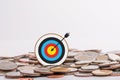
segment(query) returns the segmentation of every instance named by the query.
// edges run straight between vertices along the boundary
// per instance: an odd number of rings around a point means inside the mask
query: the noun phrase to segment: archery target
[[[36,44],[35,49],[35,51],[37,58],[41,64],[46,65],[58,65],[62,64],[65,60],[67,56],[68,50],[68,46],[66,41],[64,41],[66,40],[60,41],[64,38],[59,35],[54,33],[50,33],[45,35],[44,35],[41,37],[39,39]]]

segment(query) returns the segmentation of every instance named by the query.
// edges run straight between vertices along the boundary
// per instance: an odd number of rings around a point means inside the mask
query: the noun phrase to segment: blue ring
[[[49,61],[54,61],[58,59],[59,59],[59,58],[62,54],[62,48],[60,44],[57,46],[59,51],[58,50],[58,55],[56,57],[52,58],[51,58],[47,56],[46,57],[45,51],[45,47],[49,44],[55,44],[55,46],[58,42],[54,40],[50,40],[46,41],[42,46],[41,49],[41,53],[44,58]]]

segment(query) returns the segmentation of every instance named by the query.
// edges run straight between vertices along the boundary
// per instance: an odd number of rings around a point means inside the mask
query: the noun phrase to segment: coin
[[[21,58],[23,58],[28,57],[26,55],[28,54],[21,54],[23,55],[14,56],[14,59],[17,60]]]
[[[113,61],[117,60],[120,60],[120,56],[119,56],[115,54],[110,53],[112,54],[107,54],[110,60],[115,60]]]
[[[37,67],[33,65],[30,65],[26,66],[21,66],[16,69],[20,71],[23,70],[33,70],[37,68]]]
[[[51,78],[61,78],[65,76],[62,74],[57,75],[59,74],[55,75],[50,75],[46,77]]]
[[[4,71],[0,70],[0,76],[4,76],[5,74],[9,72],[13,72],[17,70],[11,70],[13,71],[9,70],[11,71]]]
[[[20,70],[20,71],[23,75],[23,76],[36,77],[40,76],[42,74],[38,73],[37,73],[32,70]]]
[[[76,61],[75,64],[88,64],[92,63],[92,61]]]
[[[4,76],[7,72],[3,71],[0,70],[0,76]],[[11,72],[11,71],[10,70],[10,72]]]
[[[19,78],[24,76],[19,72],[9,72],[7,73],[6,73],[5,77],[8,78]]]
[[[66,58],[65,62],[74,62],[76,60],[73,58]]]
[[[18,67],[17,70],[19,70],[23,75],[24,76],[40,76],[42,74],[34,72],[34,70],[38,67],[34,66],[20,66],[22,67]]]
[[[67,72],[75,72],[79,69],[75,68],[67,68],[70,70]]]
[[[29,62],[29,58],[22,58],[18,60],[21,62],[28,63]]]
[[[69,66],[73,64],[73,62],[65,62],[62,64]]]
[[[108,60],[108,56],[105,54],[101,54],[103,55],[98,55],[96,58],[96,60]]]
[[[117,64],[109,66],[112,68],[110,69],[116,69],[120,68],[120,64]]]
[[[117,64],[120,62],[112,61],[114,62],[108,62],[100,64],[97,64],[101,67],[104,67]]]
[[[12,58],[8,59],[1,59],[4,61],[10,61],[12,62],[16,61]]]
[[[23,58],[19,59],[20,62],[27,63],[35,64],[39,63],[39,62],[35,60],[31,60],[28,58]]]
[[[92,57],[87,55],[77,55],[74,57],[76,61],[94,61],[96,59]]]
[[[29,52],[28,57],[29,59],[33,60],[37,60],[35,53],[36,52]]]
[[[89,77],[93,75],[90,73],[81,73],[77,72],[73,74],[78,77]]]
[[[41,74],[45,75],[49,75],[54,73],[52,72],[47,68],[36,68],[34,71]]]
[[[112,72],[111,76],[120,76],[120,72]]]
[[[82,66],[81,69],[86,70],[94,70],[99,68],[99,66],[95,65],[90,65],[86,66]]]
[[[0,56],[0,60],[7,59],[13,59],[14,57],[2,56]]]
[[[84,73],[90,73],[94,70],[87,69],[89,70],[81,69],[82,68],[78,69],[79,72]]]
[[[112,70],[94,70],[93,72],[92,70],[93,75],[98,76],[107,76],[112,74]]]
[[[52,72],[56,72],[65,73],[71,71],[67,68],[61,67],[54,67],[50,69]]]
[[[109,51],[105,53],[108,54],[112,54],[110,53],[115,54],[120,54],[120,50],[115,50],[113,51]]]
[[[113,69],[109,66],[104,66],[106,67],[101,67],[102,70],[111,70]]]
[[[80,68],[80,67],[88,65],[89,64],[78,64],[78,65],[73,63],[73,64],[70,65],[70,67],[76,68]]]
[[[86,51],[86,53],[84,50],[83,55],[87,55],[93,58],[95,58],[99,55],[101,55],[99,53],[90,51]]]
[[[93,61],[93,63],[98,64],[103,63],[107,63],[111,61],[108,60],[97,60]]]
[[[32,78],[19,78],[19,80],[35,80]]]
[[[4,70],[5,71],[9,70],[13,70],[17,68],[17,64],[13,63],[15,62],[5,61],[0,61],[0,70]]]
[[[68,54],[68,58],[73,58],[76,54],[77,56],[78,52],[70,51]]]
[[[28,66],[29,64],[30,63],[26,63],[18,62],[14,62],[19,66]]]

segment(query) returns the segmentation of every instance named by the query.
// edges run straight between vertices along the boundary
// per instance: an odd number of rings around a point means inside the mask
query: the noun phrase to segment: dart
[[[69,37],[70,33],[66,33],[61,41],[61,43],[64,39]],[[60,44],[58,43],[54,46],[55,47],[50,50],[53,51],[54,49],[55,48]]]

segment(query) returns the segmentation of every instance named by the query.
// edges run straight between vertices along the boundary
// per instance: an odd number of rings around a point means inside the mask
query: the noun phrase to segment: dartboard
[[[46,65],[58,65],[62,64],[65,60],[67,56],[68,50],[68,45],[66,41],[67,40],[60,41],[64,38],[63,37],[57,34],[53,33],[48,33],[50,34],[46,34],[39,38],[36,44],[35,48],[35,52],[38,60],[41,64]]]

